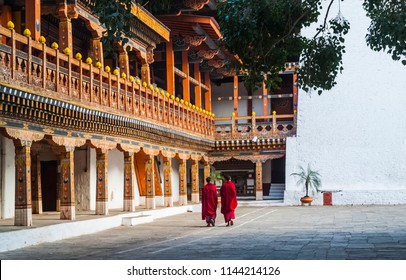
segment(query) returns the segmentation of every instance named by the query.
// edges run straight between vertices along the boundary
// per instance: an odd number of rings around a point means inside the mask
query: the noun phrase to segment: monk
[[[206,220],[207,226],[215,226],[216,212],[217,210],[218,198],[216,185],[212,183],[211,177],[207,177],[206,180],[207,184],[203,187],[202,192],[202,220]]]
[[[237,199],[236,192],[236,188],[235,184],[231,181],[231,177],[227,175],[225,177],[225,181],[222,186],[220,190],[221,202],[221,212],[224,216],[224,217],[228,227],[229,226],[234,224],[233,219],[235,219],[235,215],[234,211],[237,207],[238,204]]]

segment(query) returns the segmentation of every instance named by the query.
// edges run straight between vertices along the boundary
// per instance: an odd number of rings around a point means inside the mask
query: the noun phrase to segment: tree
[[[345,36],[351,26],[340,13],[333,19],[328,19],[332,3],[345,0],[328,0],[328,7],[323,23],[312,38],[301,37],[300,31],[311,24],[317,22],[322,6],[322,0],[229,0],[218,3],[218,19],[221,31],[223,35],[222,45],[240,58],[227,66],[238,69],[240,74],[244,75],[247,88],[251,91],[261,86],[263,81],[268,85],[277,86],[280,80],[277,74],[283,69],[286,62],[294,60],[299,61],[301,65],[298,71],[298,84],[305,91],[317,91],[320,95],[323,90],[330,90],[336,83],[335,79],[339,72],[343,71],[342,56],[345,51]],[[406,66],[406,2],[402,0],[364,0],[363,6],[371,20],[366,40],[371,49],[378,51],[384,50],[391,54],[394,60],[400,60]],[[130,31],[131,19],[131,4],[134,0],[121,0],[117,1],[103,0],[87,0],[102,24],[106,27],[106,32],[102,39],[107,48],[117,41],[125,43],[131,35]],[[152,14],[178,13],[182,6],[181,1],[171,0],[150,1],[142,0],[137,0],[138,5],[144,5]]]

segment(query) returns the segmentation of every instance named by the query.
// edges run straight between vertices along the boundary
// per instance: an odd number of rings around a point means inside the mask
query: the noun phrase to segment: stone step
[[[139,215],[141,216],[123,217],[122,220],[122,225],[125,226],[132,226],[140,224],[149,223],[154,221],[153,217],[149,215]]]

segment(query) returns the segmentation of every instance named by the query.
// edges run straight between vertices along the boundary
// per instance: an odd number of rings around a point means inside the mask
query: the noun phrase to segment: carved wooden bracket
[[[197,53],[199,56],[205,59],[210,60],[208,59],[213,59],[215,55],[217,55],[219,52],[218,48],[217,50],[199,50]]]
[[[161,153],[164,158],[174,158],[176,156],[176,152],[162,150]]]
[[[22,146],[27,146],[31,147],[32,143],[32,142],[41,140],[45,137],[43,133],[29,131],[27,130],[23,130],[11,128],[5,128],[6,131],[9,136],[20,141]]]
[[[147,148],[144,147],[142,148],[145,153],[146,154],[150,156],[158,156],[160,152],[160,150],[159,149]]]
[[[97,149],[101,149],[99,150],[104,154],[108,152],[110,150],[116,148],[117,144],[118,143],[110,142],[103,140],[91,139],[90,141],[93,146]]]
[[[75,147],[79,147],[85,145],[86,143],[86,139],[82,138],[74,138],[59,136],[52,136],[52,141],[57,145],[65,147],[65,148],[67,152],[72,151],[74,151]]]
[[[199,10],[203,8],[205,4],[208,4],[209,2],[209,0],[183,0],[183,2],[184,6],[197,10]]]
[[[215,67],[216,68],[220,68],[224,66],[225,62],[224,60],[210,60],[209,62],[208,60],[208,65],[211,66]]]
[[[128,152],[134,154],[140,151],[141,147],[128,144],[124,144],[120,143],[119,146],[120,146],[120,150]]]
[[[207,36],[202,36],[196,35],[198,36],[186,36],[184,39],[185,43],[194,46],[198,46],[202,44],[207,38]]]

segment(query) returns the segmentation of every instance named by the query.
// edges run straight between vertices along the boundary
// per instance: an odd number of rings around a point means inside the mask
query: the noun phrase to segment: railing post
[[[257,134],[256,119],[256,113],[254,112],[252,112],[252,120],[251,118],[252,122],[251,120],[252,125],[251,130],[251,139],[255,137]]]
[[[42,45],[42,73],[43,77],[42,84],[43,89],[46,89],[47,71],[47,48],[45,42]]]
[[[26,38],[28,39],[27,46],[28,50],[27,59],[27,81],[29,85],[31,82],[31,67],[32,45],[32,38],[30,37]]]
[[[16,54],[16,49],[15,34],[16,34],[14,29],[12,29],[11,32],[11,59],[10,63],[11,69],[11,79],[14,80],[15,78],[15,72]]]
[[[232,112],[231,117],[231,132],[232,138],[234,138],[236,133],[236,123],[235,112]]]

